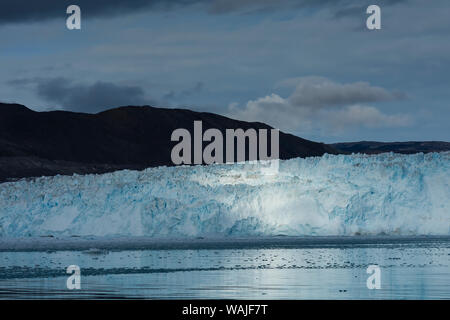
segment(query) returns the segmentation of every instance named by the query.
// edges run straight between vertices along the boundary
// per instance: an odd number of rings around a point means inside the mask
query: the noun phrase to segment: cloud
[[[307,77],[303,78],[289,79],[281,83],[282,86],[291,86],[296,84],[290,97],[284,98],[274,93],[268,96],[249,101],[242,107],[235,103],[230,104],[228,111],[228,116],[244,120],[265,122],[283,130],[294,132],[320,131],[334,133],[360,127],[374,128],[387,127],[399,127],[408,126],[412,123],[412,119],[409,115],[401,114],[386,114],[373,106],[364,105],[365,103],[397,100],[404,98],[404,94],[391,92],[381,87],[372,86],[365,82],[359,82],[344,84],[334,82],[325,78],[315,77]]]
[[[374,1],[365,0],[367,1],[331,0],[214,0],[210,2],[209,12],[218,14],[243,11],[252,11],[271,10],[283,8],[287,9],[292,8],[330,8],[334,11],[336,16],[343,16],[355,13],[357,9],[359,13],[364,12],[366,8]],[[405,2],[408,0],[378,0],[377,5],[388,6],[401,2]],[[358,5],[354,5],[356,1]]]
[[[20,86],[32,85],[39,96],[48,102],[55,103],[67,110],[92,113],[98,112],[109,108],[127,105],[138,105],[151,104],[150,100],[146,99],[144,90],[138,86],[119,85],[109,82],[99,81],[89,85],[77,83],[62,77],[60,78],[48,78],[18,79],[9,81],[9,85]]]
[[[75,4],[79,6],[84,17],[92,17],[118,15],[131,12],[136,12],[145,9],[150,9],[167,10],[182,5],[187,5],[201,1],[199,0],[103,0],[78,0],[75,2],[72,0],[41,0],[37,1],[21,0],[8,0],[0,2],[0,24],[12,22],[39,21],[56,18],[66,18],[66,10],[69,5]]]
[[[220,14],[240,11],[247,10],[257,10],[257,11],[271,8],[274,9],[282,7],[291,6],[297,2],[297,4],[311,2],[307,0],[300,1],[284,0],[215,0],[211,2],[208,11],[215,14]]]
[[[361,11],[365,13],[368,6],[372,4],[376,4],[382,8],[387,6],[399,4],[404,3],[409,1],[407,0],[379,0],[375,3],[372,1],[355,1],[352,3],[348,3],[348,5],[339,7],[335,10],[334,15],[335,18],[342,18],[350,16],[357,16],[361,15]]]
[[[301,106],[318,107],[353,104],[358,103],[364,103],[382,101],[390,101],[404,98],[404,94],[397,92],[390,92],[385,89],[380,87],[372,86],[366,82],[358,82],[347,84],[343,84],[337,83],[322,77],[304,77],[284,80],[283,85],[296,84],[295,89],[289,99],[292,104]]]
[[[329,125],[338,130],[342,131],[349,127],[361,126],[370,128],[389,127],[401,127],[408,126],[413,122],[409,115],[398,114],[390,115],[385,114],[373,106],[355,105],[351,105],[343,108],[344,109],[330,111],[325,115],[324,119]]]
[[[179,7],[183,7],[195,4],[201,4],[200,8],[212,14],[223,14],[235,12],[251,12],[265,10],[269,10],[300,8],[330,8],[335,11],[335,16],[345,16],[356,11],[355,9],[363,8],[363,4],[359,4],[357,8],[351,1],[345,0],[132,0],[77,0],[75,3],[71,0],[42,0],[38,1],[20,0],[6,0],[0,2],[0,24],[16,22],[43,21],[42,20],[66,17],[66,8],[70,5],[75,4],[80,6],[83,17],[107,17],[146,10],[172,10]],[[379,0],[379,5],[388,5],[406,1],[407,0]],[[366,7],[371,4],[369,0],[367,3]]]
[[[277,128],[292,131],[301,127],[310,126],[310,110],[303,108],[297,108],[288,101],[288,99],[283,98],[276,94],[271,94],[271,95],[248,101],[242,109],[237,103],[230,104],[227,116],[241,120],[251,121],[258,121],[267,123]]]

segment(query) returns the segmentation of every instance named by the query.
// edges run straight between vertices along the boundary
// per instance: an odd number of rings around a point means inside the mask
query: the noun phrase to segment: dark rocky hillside
[[[130,106],[117,108],[94,114],[77,113],[65,111],[35,112],[22,105],[0,103],[0,181],[18,178],[60,174],[87,173],[101,173],[125,168],[134,169],[166,165],[172,165],[171,151],[176,142],[171,142],[171,133],[178,128],[184,128],[190,131],[193,138],[193,120],[202,120],[204,131],[210,128],[218,128],[224,135],[225,129],[270,129],[271,127],[263,123],[238,121],[212,113],[203,113],[182,109],[170,109],[145,106],[141,107]],[[287,159],[297,157],[319,156],[325,153],[338,153],[332,146],[307,140],[280,132],[280,159]]]

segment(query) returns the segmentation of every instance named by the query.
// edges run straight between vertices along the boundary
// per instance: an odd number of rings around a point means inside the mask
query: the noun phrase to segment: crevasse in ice
[[[280,161],[279,172],[271,175],[262,170],[263,164],[246,163],[187,167],[161,167],[138,171],[127,170],[98,175],[42,177],[29,181],[24,180],[0,184],[0,237],[22,237],[48,235],[67,236],[75,235],[180,237],[188,236],[332,235],[381,234],[408,235],[450,235],[450,152],[408,155],[386,154],[373,156],[363,155],[337,155]]]

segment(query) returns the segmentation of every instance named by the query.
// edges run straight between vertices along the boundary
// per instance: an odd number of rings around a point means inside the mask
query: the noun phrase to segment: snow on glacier
[[[124,170],[100,175],[83,175],[47,177],[0,184],[0,237],[57,236],[140,236],[163,237],[203,236],[316,235],[364,235],[381,234],[404,235],[450,235],[450,152],[414,155],[384,154],[374,156],[362,155],[326,155],[322,157],[300,158],[281,161],[278,174],[269,174],[262,170],[263,164],[245,163],[203,166],[150,168],[143,171]]]

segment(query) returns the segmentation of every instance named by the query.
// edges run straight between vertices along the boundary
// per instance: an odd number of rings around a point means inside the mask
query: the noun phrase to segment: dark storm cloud
[[[357,82],[344,84],[335,82],[322,77],[302,77],[304,78],[290,79],[286,80],[285,83],[295,83],[296,87],[290,98],[290,102],[298,106],[307,106],[317,108],[356,104],[359,103],[366,103],[401,100],[407,98],[404,93],[395,91],[391,92],[383,88],[371,85],[367,82]]]
[[[170,10],[182,6],[187,6],[193,4],[202,4],[204,9],[208,12],[214,14],[220,14],[244,11],[257,11],[266,9],[307,8],[319,8],[328,6],[336,12],[336,16],[344,16],[360,10],[365,6],[370,5],[371,1],[331,0],[98,0],[94,1],[90,0],[42,0],[38,1],[20,0],[2,0],[0,3],[0,24],[16,22],[38,21],[56,18],[65,18],[66,8],[70,5],[75,4],[81,7],[83,18],[102,16],[109,16],[149,9],[158,10]],[[376,4],[383,5],[388,5],[406,1],[408,0],[379,0]]]
[[[198,2],[200,0],[94,0],[41,0],[37,1],[21,0],[2,0],[0,3],[0,24],[12,22],[37,21],[61,17],[65,17],[67,6],[74,4],[80,6],[83,17],[105,16],[119,14],[152,8],[162,10],[167,10],[180,5],[185,5]]]
[[[339,7],[335,10],[334,15],[337,18],[341,18],[351,16],[360,16],[361,12],[365,12],[367,7],[372,4],[378,5],[382,8],[386,6],[407,2],[407,0],[379,0],[375,4],[371,0],[367,1],[363,1],[353,2],[347,3],[349,4],[345,6]]]
[[[99,81],[90,85],[76,83],[65,78],[37,78],[33,79],[20,79],[9,81],[9,85],[20,86],[32,85],[40,97],[49,102],[58,104],[66,110],[93,113],[114,107],[129,105],[138,105],[151,104],[151,101],[145,98],[145,92],[141,87],[137,86],[118,85],[113,83]]]
[[[252,11],[256,11],[264,9],[297,8],[319,8],[328,7],[334,11],[336,16],[352,14],[354,12],[364,12],[368,5],[373,4],[373,0],[215,0],[210,2],[209,12],[218,14],[249,10]],[[380,6],[387,6],[402,2],[406,2],[408,0],[379,0],[375,3]]]
[[[242,11],[247,10],[253,11],[257,11],[265,9],[272,9],[292,7],[319,7],[332,4],[333,5],[337,3],[346,2],[343,0],[215,0],[211,2],[208,11],[211,13],[219,14],[226,13]]]

